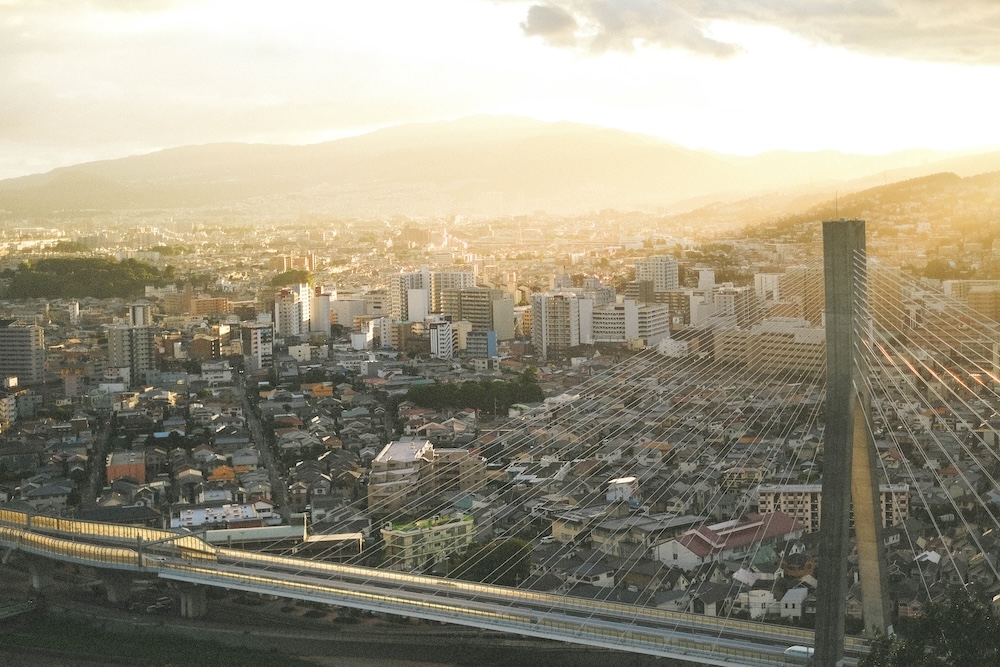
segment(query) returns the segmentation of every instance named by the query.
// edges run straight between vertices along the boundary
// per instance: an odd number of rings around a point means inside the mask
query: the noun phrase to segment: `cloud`
[[[521,25],[526,35],[539,35],[546,36],[556,34],[563,34],[574,31],[578,27],[576,21],[570,13],[561,7],[550,5],[534,5],[529,8],[527,18]]]
[[[550,0],[547,4],[531,6],[522,27],[526,35],[537,36],[555,46],[571,46],[578,49],[630,51],[642,44],[717,56],[731,55],[737,47],[711,38],[706,30],[713,21],[773,26],[816,43],[876,55],[920,60],[1000,65],[1000,3],[995,0],[951,0],[945,3],[934,0]]]
[[[675,3],[662,0],[555,0],[547,4],[532,5],[521,27],[526,35],[540,37],[550,45],[599,52],[611,50],[631,52],[639,43],[648,43],[670,48],[676,48],[718,56],[732,55],[736,50],[735,46],[714,40],[706,36],[704,22]]]

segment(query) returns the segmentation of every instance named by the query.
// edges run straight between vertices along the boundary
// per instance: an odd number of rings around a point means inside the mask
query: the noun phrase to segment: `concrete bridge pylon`
[[[886,631],[891,627],[877,469],[878,461],[869,427],[870,397],[865,389],[867,368],[863,354],[863,332],[867,330],[867,261],[865,239],[865,222],[860,220],[840,220],[823,223],[827,377],[826,411],[824,444],[816,625],[816,644],[813,664],[817,667],[837,667],[843,657],[851,510],[853,505],[865,628],[868,635]]]

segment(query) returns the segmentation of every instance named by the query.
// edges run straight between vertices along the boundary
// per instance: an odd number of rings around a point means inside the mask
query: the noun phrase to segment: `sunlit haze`
[[[772,9],[772,2],[628,2],[610,20],[607,2],[559,0],[546,4],[476,0],[269,3],[242,0],[58,3],[0,0],[0,178],[44,171],[56,166],[186,144],[226,141],[308,144],[408,122],[459,118],[474,114],[506,114],[589,123],[659,136],[684,146],[742,155],[777,149],[881,153],[907,148],[964,149],[1000,144],[1000,126],[995,121],[1000,83],[1000,49],[987,38],[998,17],[989,2],[949,3],[947,16],[913,0],[866,3],[863,12],[852,2],[825,2],[822,11]]]

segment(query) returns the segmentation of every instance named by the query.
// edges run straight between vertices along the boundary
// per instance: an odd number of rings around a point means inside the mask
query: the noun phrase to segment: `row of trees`
[[[170,282],[176,278],[174,267],[168,266],[162,271],[154,266],[131,259],[126,259],[120,262],[108,258],[86,257],[43,258],[33,263],[23,262],[14,270],[6,269],[1,276],[8,282],[7,297],[12,298],[129,298],[142,295],[146,285]]]
[[[533,403],[543,401],[544,395],[533,370],[529,369],[512,381],[494,380],[469,381],[462,383],[441,383],[412,387],[407,391],[406,399],[418,405],[438,410],[449,408],[472,408],[491,414],[504,414],[510,406],[517,403]]]

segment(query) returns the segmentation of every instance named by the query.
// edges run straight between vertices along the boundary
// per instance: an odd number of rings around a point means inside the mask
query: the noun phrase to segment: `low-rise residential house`
[[[600,588],[611,588],[615,586],[615,570],[608,565],[601,562],[586,562],[566,572],[567,583],[572,586],[582,584],[590,585]]]
[[[642,467],[649,467],[659,465],[669,457],[673,451],[674,447],[670,443],[656,440],[642,442],[635,450],[637,464]]]
[[[736,519],[694,529],[679,537],[657,545],[654,550],[655,557],[665,563],[688,569],[713,561],[743,558],[759,545],[800,538],[803,533],[802,527],[791,517],[781,511],[765,515],[752,513],[741,519]]]
[[[627,509],[620,504],[610,506],[602,504],[583,508],[574,509],[553,515],[551,519],[551,533],[555,541],[561,543],[579,542],[585,534],[589,539],[591,527],[603,519],[613,516],[623,516]]]
[[[221,452],[231,452],[238,448],[245,447],[253,442],[249,431],[244,425],[230,424],[224,425],[219,425],[212,435],[212,440],[216,448]]]
[[[657,514],[659,515],[632,514],[622,517],[608,518],[593,525],[590,536],[593,547],[607,554],[627,558],[644,558],[649,556],[653,547],[705,521],[704,516]]]
[[[238,449],[231,454],[230,459],[233,469],[239,472],[245,472],[255,470],[260,466],[260,453],[255,447],[247,447]]]
[[[768,616],[779,614],[780,604],[775,598],[774,593],[770,588],[754,588],[742,591],[738,597],[735,606],[740,607],[748,613],[749,617],[753,620],[761,620]]]
[[[60,514],[66,509],[69,496],[75,490],[75,483],[67,479],[53,479],[36,482],[32,482],[22,486],[20,499],[32,507],[35,511],[53,514]]]
[[[799,586],[788,590],[780,600],[780,614],[781,618],[786,619],[798,620],[802,618],[806,600],[813,593],[808,588]]]
[[[283,433],[278,439],[277,445],[282,452],[293,452],[297,454],[302,454],[303,450],[315,447],[322,447],[322,443],[316,436],[304,431],[293,430]]]
[[[718,584],[706,582],[689,589],[690,601],[687,608],[688,612],[707,616],[720,617],[728,615],[730,609],[736,596],[740,591],[739,587],[731,584]]]

